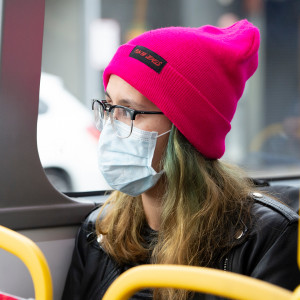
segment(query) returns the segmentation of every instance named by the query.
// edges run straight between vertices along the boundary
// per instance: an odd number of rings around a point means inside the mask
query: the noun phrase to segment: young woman
[[[171,27],[149,31],[121,46],[104,72],[105,100],[94,100],[93,108],[101,135],[99,142],[99,167],[107,182],[115,189],[103,207],[92,212],[79,231],[63,299],[101,299],[110,284],[125,270],[139,264],[178,264],[211,267],[235,272],[262,279],[292,290],[300,283],[300,276],[296,261],[297,226],[298,216],[284,205],[266,196],[254,192],[252,185],[239,170],[220,161],[225,150],[224,141],[247,79],[255,72],[258,62],[259,30],[246,20],[242,20],[230,27],[221,29],[211,26],[196,28]],[[143,290],[132,299],[209,299],[213,296],[195,294],[180,290],[167,289]]]

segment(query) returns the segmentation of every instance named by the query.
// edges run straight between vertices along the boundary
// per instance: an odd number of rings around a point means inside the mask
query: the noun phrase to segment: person
[[[94,210],[87,218],[79,231],[62,299],[101,299],[112,282],[127,269],[142,264],[174,264],[210,267],[247,275],[293,290],[299,283],[300,276],[296,261],[297,227],[298,215],[281,203],[257,191],[241,170],[220,160],[225,150],[225,138],[246,82],[254,73],[258,64],[259,30],[247,20],[241,20],[226,29],[207,25],[197,28],[171,27],[147,31],[120,47],[103,73],[106,100],[93,100],[93,106],[97,126],[101,133],[99,141],[99,168],[110,186],[115,190],[103,206]],[[214,299],[213,295],[203,295],[182,290],[168,289],[145,289],[134,295],[132,299]]]
[[[250,153],[243,163],[243,167],[252,166],[259,170],[276,166],[276,169],[289,169],[289,171],[299,168],[300,162],[300,102],[296,101],[288,109],[287,113],[283,114],[281,122],[273,123],[262,129],[252,140],[250,144]]]
[[[277,123],[273,124],[266,128],[263,133],[270,131],[269,137],[266,133],[265,139],[261,141],[260,153],[265,154],[273,159],[268,160],[267,157],[261,163],[271,163],[274,165],[299,166],[300,162],[300,105],[299,100],[293,104],[288,113],[283,119],[281,123]],[[278,130],[272,132],[273,128]]]

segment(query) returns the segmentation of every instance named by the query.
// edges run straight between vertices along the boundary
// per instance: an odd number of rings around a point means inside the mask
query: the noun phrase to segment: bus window
[[[298,56],[299,34],[298,29],[300,5],[297,0],[285,1],[196,1],[176,1],[168,0],[161,3],[154,1],[104,0],[100,1],[96,0],[69,5],[68,0],[58,2],[46,1],[41,87],[40,93],[47,98],[47,104],[53,107],[53,114],[39,115],[38,140],[39,151],[42,163],[50,179],[61,190],[67,192],[103,190],[111,189],[99,173],[97,163],[97,140],[99,136],[93,126],[91,115],[91,99],[103,97],[102,72],[118,46],[144,31],[170,25],[177,26],[192,26],[196,27],[209,24],[225,27],[242,18],[246,18],[260,28],[261,44],[259,56],[259,69],[246,86],[246,90],[238,106],[238,111],[233,120],[233,129],[226,138],[226,152],[224,159],[244,167],[251,177],[260,178],[271,178],[285,176],[295,176],[299,174],[300,158],[299,117],[300,113]],[[51,149],[51,157],[47,153]]]
[[[0,183],[0,219],[1,225],[20,231],[38,244],[47,258],[53,277],[55,299],[60,299],[74,244],[74,239],[77,229],[91,209],[108,197],[104,195],[110,188],[97,170],[97,142],[99,134],[94,125],[91,107],[91,98],[103,98],[102,73],[112,54],[118,46],[146,30],[167,26],[186,26],[197,27],[208,24],[228,27],[237,20],[246,18],[260,29],[261,41],[258,70],[248,83],[232,123],[233,128],[226,140],[226,154],[223,159],[240,165],[245,168],[249,176],[259,179],[279,178],[283,180],[299,178],[299,28],[300,2],[296,0],[283,1],[243,0],[212,1],[158,0],[93,0],[79,1],[63,0],[59,1],[45,0],[0,0],[0,115]],[[12,258],[0,251],[0,270],[8,270],[0,275],[0,291],[25,297],[33,297],[32,287],[24,269]],[[298,198],[299,191],[292,194]],[[298,204],[292,208],[298,211]]]

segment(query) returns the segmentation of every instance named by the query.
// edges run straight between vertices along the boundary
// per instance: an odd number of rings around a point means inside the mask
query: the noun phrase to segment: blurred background
[[[250,177],[263,178],[300,175],[300,153],[299,40],[300,0],[46,0],[46,14],[45,19],[39,118],[38,123],[38,144],[41,160],[49,178],[56,187],[64,192],[73,191],[88,191],[109,189],[107,185],[99,173],[97,165],[97,140],[99,136],[93,124],[91,105],[91,98],[103,98],[102,72],[119,45],[147,30],[168,26],[184,26],[197,27],[208,24],[226,27],[241,19],[246,18],[258,27],[261,33],[261,44],[259,56],[259,67],[256,73],[248,82],[243,96],[239,103],[237,112],[232,122],[232,129],[226,140],[226,154],[222,159],[235,163],[245,168]]]

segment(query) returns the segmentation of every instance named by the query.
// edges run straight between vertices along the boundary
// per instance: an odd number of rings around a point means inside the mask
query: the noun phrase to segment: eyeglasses
[[[96,128],[101,132],[105,123],[109,117],[113,128],[117,136],[121,138],[127,138],[131,135],[136,117],[137,115],[142,114],[163,114],[162,112],[148,111],[141,111],[118,105],[112,105],[108,104],[106,100],[100,100],[92,99],[92,110],[94,110],[95,121],[96,123]]]

